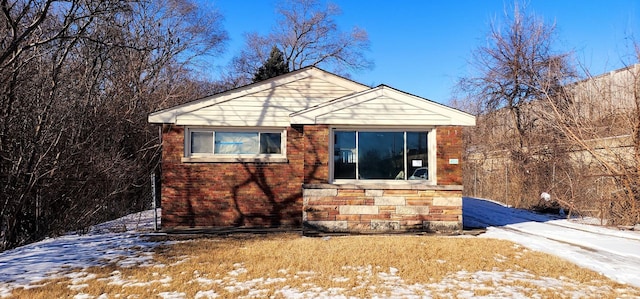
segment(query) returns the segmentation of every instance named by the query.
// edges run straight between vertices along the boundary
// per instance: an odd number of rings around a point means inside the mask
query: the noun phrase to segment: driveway
[[[568,260],[580,266],[594,270],[618,282],[640,287],[640,232],[627,231],[586,224],[591,219],[565,219],[552,215],[543,215],[524,210],[512,208],[497,202],[487,200],[465,197],[463,201],[463,221],[466,228],[486,228],[487,232],[479,237],[503,239],[515,242],[532,249],[552,254]]]

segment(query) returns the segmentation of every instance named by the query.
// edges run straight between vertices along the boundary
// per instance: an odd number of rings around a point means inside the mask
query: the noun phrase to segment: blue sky
[[[471,75],[472,70],[468,67],[472,52],[485,41],[491,22],[502,22],[505,9],[509,10],[514,2],[498,0],[420,1],[361,1],[333,0],[341,9],[343,13],[335,18],[342,31],[350,30],[354,25],[363,28],[368,32],[372,47],[367,55],[375,62],[375,69],[352,73],[352,79],[368,85],[384,84],[438,102],[447,103],[452,95],[452,89],[459,77]],[[635,36],[640,41],[638,17],[640,1],[624,0],[556,0],[532,0],[527,3],[527,11],[543,19],[545,23],[555,23],[558,43],[553,48],[558,51],[573,51],[575,60],[593,75],[624,67],[623,61],[632,62],[629,38]],[[208,4],[218,9],[225,19],[223,23],[230,37],[225,55],[216,59],[214,63],[220,66],[225,65],[244,45],[243,33],[250,32],[267,33],[275,24],[275,0],[252,1],[216,0]]]

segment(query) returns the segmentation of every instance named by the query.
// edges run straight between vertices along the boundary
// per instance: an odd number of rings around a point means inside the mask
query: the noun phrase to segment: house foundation
[[[381,184],[377,184],[362,186],[356,185],[304,184],[303,189],[303,224],[305,228],[326,232],[358,232],[362,233],[385,232],[445,232],[454,233],[462,230],[462,186],[458,185],[441,186],[433,186],[415,185],[411,186],[401,185],[397,186]]]

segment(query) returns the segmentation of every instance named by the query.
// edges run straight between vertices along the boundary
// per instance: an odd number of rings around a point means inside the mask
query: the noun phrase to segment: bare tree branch
[[[271,50],[274,45],[284,53],[284,59],[291,71],[312,65],[330,69],[335,72],[346,75],[350,71],[355,71],[372,68],[374,63],[365,56],[370,44],[367,33],[364,29],[356,28],[347,33],[340,31],[334,19],[340,13],[340,9],[335,5],[322,6],[318,0],[288,0],[278,7],[279,18],[276,26],[268,36],[261,36],[256,33],[250,33],[245,36],[246,44],[245,49],[233,59],[232,67],[236,77],[245,78],[238,81],[244,84],[248,83],[259,67],[263,65],[268,58]]]

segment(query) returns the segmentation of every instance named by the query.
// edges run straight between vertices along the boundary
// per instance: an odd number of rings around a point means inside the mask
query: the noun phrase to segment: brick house
[[[162,125],[162,228],[215,227],[304,227],[333,232],[417,231],[454,231],[462,229],[462,127],[475,125],[475,116],[383,85],[372,88],[314,67],[307,67],[290,73],[153,113],[148,116],[148,122]]]

